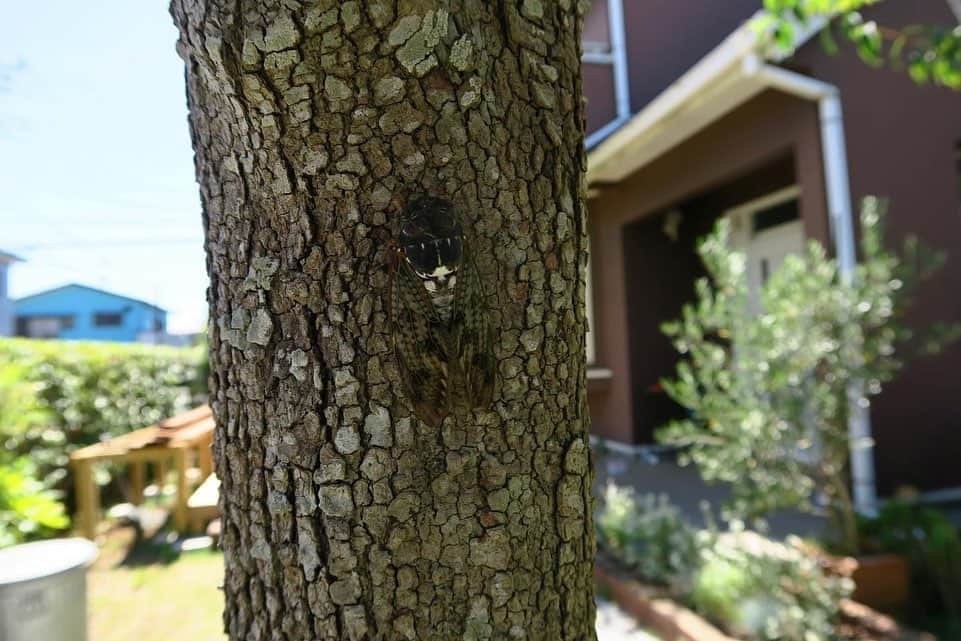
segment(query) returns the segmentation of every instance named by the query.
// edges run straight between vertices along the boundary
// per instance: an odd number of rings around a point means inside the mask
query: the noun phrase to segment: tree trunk
[[[578,8],[573,0],[363,0],[342,2],[173,0],[172,12],[182,35],[177,48],[186,63],[190,119],[204,214],[210,285],[211,400],[217,421],[215,465],[222,482],[223,545],[226,563],[226,627],[232,640],[522,639],[551,641],[593,639],[591,487],[585,383],[583,264],[586,256]],[[485,289],[496,339],[497,387],[490,408],[457,412],[434,429],[415,418],[401,387],[387,320],[387,245],[397,227],[391,200],[423,193],[449,199],[461,210]]]

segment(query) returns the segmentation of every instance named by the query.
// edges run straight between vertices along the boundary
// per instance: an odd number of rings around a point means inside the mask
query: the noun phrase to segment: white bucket
[[[97,557],[97,547],[87,539],[74,538],[52,540],[20,545],[0,550],[0,641],[87,641],[86,570]]]

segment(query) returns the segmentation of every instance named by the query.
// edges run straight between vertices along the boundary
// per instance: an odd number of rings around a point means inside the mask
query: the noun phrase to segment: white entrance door
[[[760,292],[762,287],[789,254],[802,252],[804,248],[804,229],[799,216],[798,199],[801,191],[796,185],[746,203],[726,212],[725,216],[731,221],[731,243],[733,248],[745,253],[747,260],[747,279],[749,302],[752,312],[761,313]]]
[[[751,311],[756,314],[762,313],[760,293],[764,285],[790,254],[798,254],[804,251],[805,238],[803,224],[799,217],[798,198],[800,192],[795,186],[740,206],[726,213],[732,224],[731,240],[733,247],[745,253],[749,304]],[[808,463],[815,463],[820,457],[819,439],[809,425],[809,438],[812,446],[794,451],[795,459]]]
[[[804,241],[803,223],[799,220],[793,220],[755,232],[748,243],[747,250],[747,272],[750,302],[753,310],[760,312],[760,292],[762,287],[789,254],[798,254],[803,251]]]

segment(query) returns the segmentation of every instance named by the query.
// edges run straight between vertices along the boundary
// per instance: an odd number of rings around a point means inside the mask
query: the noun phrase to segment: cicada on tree
[[[403,385],[416,416],[428,425],[436,427],[456,408],[482,408],[491,405],[494,384],[493,336],[482,283],[459,212],[450,201],[431,196],[418,196],[402,210],[396,236],[388,248],[390,283],[388,298],[389,322],[395,358],[403,379]]]

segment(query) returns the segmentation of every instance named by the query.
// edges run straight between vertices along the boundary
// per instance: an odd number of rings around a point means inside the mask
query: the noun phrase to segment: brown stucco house
[[[693,281],[703,273],[693,245],[722,215],[731,217],[736,240],[747,253],[756,278],[810,238],[819,239],[848,266],[855,258],[857,204],[865,194],[889,198],[888,237],[894,245],[911,233],[948,255],[947,265],[921,290],[913,318],[918,321],[961,321],[961,93],[915,85],[903,71],[871,69],[848,50],[833,57],[824,51],[812,27],[795,55],[782,60],[759,50],[758,39],[747,23],[761,7],[761,0],[595,0],[585,28],[584,86],[588,104],[588,174],[591,250],[589,273],[589,398],[595,436],[633,447],[653,443],[653,432],[678,410],[656,387],[658,380],[673,373],[677,356],[658,328],[693,297]],[[938,356],[914,361],[875,399],[860,428],[873,435],[876,488],[883,496],[904,485],[961,497],[961,344]],[[889,1],[865,11],[867,16],[892,27],[914,23],[954,24],[957,20],[944,0]]]

